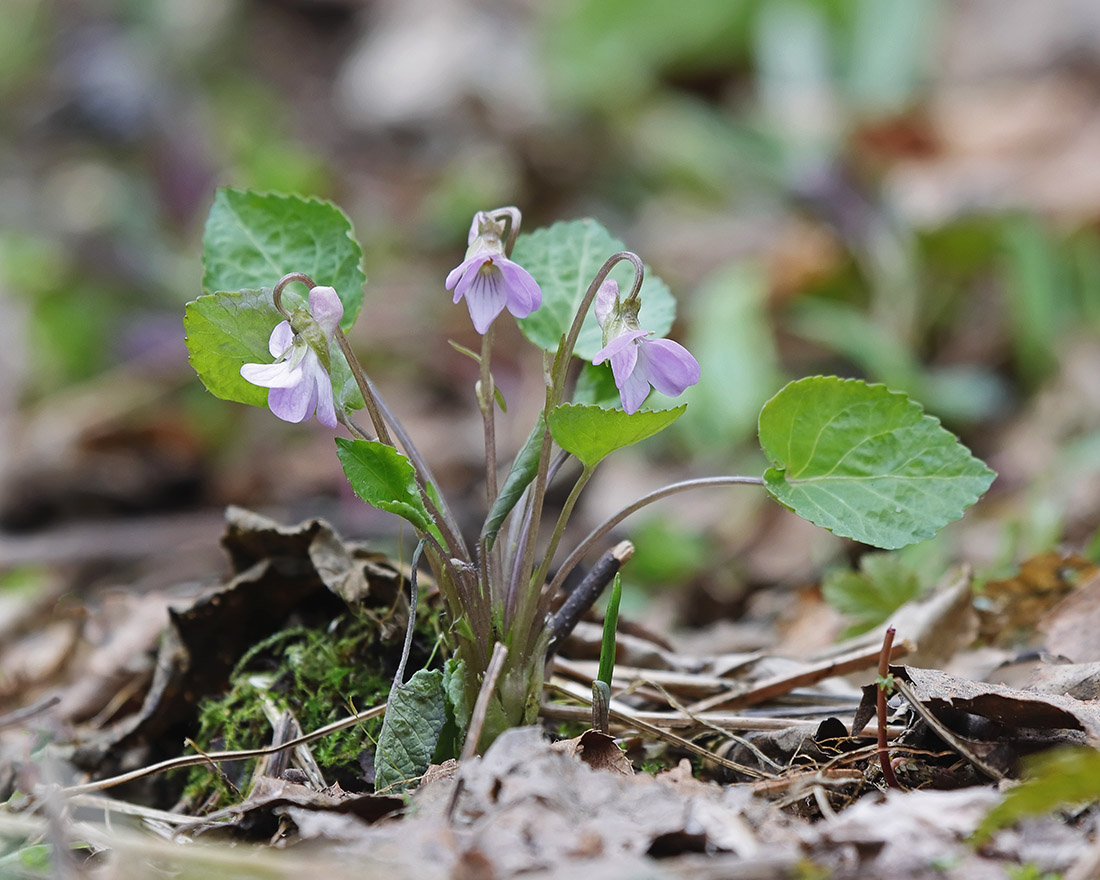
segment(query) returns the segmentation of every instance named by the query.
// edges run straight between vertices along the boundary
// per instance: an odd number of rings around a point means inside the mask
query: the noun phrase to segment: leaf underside
[[[375,790],[403,790],[406,784],[419,778],[430,765],[438,740],[446,722],[446,696],[443,671],[420,669],[406,683],[394,689],[389,698],[375,754]]]

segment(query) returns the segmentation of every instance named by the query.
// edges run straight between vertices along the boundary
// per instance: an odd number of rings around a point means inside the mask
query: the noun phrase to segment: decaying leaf
[[[635,775],[632,766],[625,754],[618,746],[613,737],[595,730],[589,730],[576,737],[554,743],[552,748],[579,759],[595,770],[608,771],[627,776]]]

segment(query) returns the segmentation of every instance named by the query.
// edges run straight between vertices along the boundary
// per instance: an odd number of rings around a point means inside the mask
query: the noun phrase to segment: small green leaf
[[[328,202],[291,195],[268,194],[224,188],[218,190],[203,235],[204,293],[272,287],[285,273],[300,272],[310,276],[316,284],[334,287],[345,307],[341,325],[345,330],[351,327],[362,305],[365,277],[361,269],[362,251],[354,238],[351,223],[339,208]]]
[[[625,249],[625,245],[594,220],[585,219],[559,223],[518,237],[511,259],[529,271],[539,284],[543,298],[540,308],[518,323],[529,340],[545,350],[555,351],[563,334],[567,334],[579,306],[596,273],[609,257]],[[642,304],[639,316],[640,326],[661,338],[668,333],[675,316],[675,301],[665,283],[647,271],[640,292]],[[574,355],[590,361],[603,346],[602,333],[590,308],[575,347]],[[624,296],[633,281],[633,266],[624,260],[612,270],[609,276],[617,281]]]
[[[446,697],[446,721],[439,735],[435,751],[432,757],[432,763],[439,764],[449,759],[459,757],[469,723],[469,708],[466,701],[465,686],[465,661],[451,657],[444,664],[442,687]]]
[[[1051,750],[1027,759],[1025,781],[1008,791],[1003,801],[992,808],[973,833],[970,842],[975,846],[982,846],[995,831],[1012,824],[1021,818],[1045,814],[1057,808],[1086,803],[1100,799],[1100,752],[1088,747],[1068,746]]]
[[[574,404],[563,404],[551,410],[549,421],[552,436],[561,448],[571,453],[587,467],[592,467],[612,452],[652,436],[674,422],[686,410],[686,404],[669,410],[643,411],[628,414],[621,410],[603,409],[595,406]]]
[[[482,537],[486,540],[487,546],[491,550],[501,526],[537,473],[545,427],[545,420],[541,412],[535,426],[513,461],[512,467],[489,512],[482,530]]]
[[[817,376],[790,383],[763,407],[758,425],[761,446],[773,466],[764,475],[766,488],[780,503],[812,522],[840,535],[889,550],[928,538],[974,503],[988,488],[996,476],[933,417],[905,395],[860,381]]]
[[[272,305],[271,289],[263,290],[242,290],[238,293],[221,292],[202,296],[186,305],[184,323],[190,363],[209,391],[219,398],[253,405],[266,406],[268,389],[251,384],[240,376],[240,367],[247,363],[271,363],[273,358],[268,349],[268,341],[274,328],[283,318]]]
[[[407,683],[393,688],[389,698],[375,754],[375,790],[392,792],[405,790],[406,784],[420,777],[430,765],[438,741],[447,719],[443,671],[421,669],[414,674]]]
[[[398,515],[423,532],[429,532],[442,542],[439,532],[427,510],[415,480],[415,470],[408,458],[393,448],[380,442],[336,437],[337,452],[346,476],[357,496],[373,507]]]
[[[611,592],[605,613],[603,632],[597,680],[611,686],[616,656],[616,631],[622,592],[621,579],[621,574],[617,572],[614,577]]]

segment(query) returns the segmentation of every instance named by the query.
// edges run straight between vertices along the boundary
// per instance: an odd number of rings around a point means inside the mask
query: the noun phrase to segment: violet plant
[[[335,438],[336,452],[354,492],[368,504],[406,519],[419,537],[413,568],[424,559],[445,602],[447,662],[442,670],[417,670],[407,683],[399,671],[375,759],[379,789],[418,775],[430,762],[486,745],[502,730],[536,720],[547,658],[630,555],[603,547],[608,533],[634,512],[675,492],[756,483],[782,505],[837,534],[890,550],[925,538],[961,515],[990,485],[995,475],[915,402],[878,384],[821,376],[791,382],[763,407],[759,422],[760,443],[772,466],[761,476],[715,476],[683,481],[645,495],[604,522],[559,560],[563,536],[581,493],[604,457],[668,428],[686,407],[645,408],[651,389],[673,398],[701,380],[699,363],[683,346],[666,338],[676,307],[668,288],[594,220],[570,221],[520,235],[521,215],[515,207],[478,212],[470,228],[467,254],[440,285],[466,306],[481,341],[480,353],[457,347],[479,364],[475,395],[482,419],[485,455],[485,521],[478,535],[465,535],[413,440],[360,365],[345,336],[363,303],[362,255],[346,217],[329,202],[227,189],[218,190],[204,234],[204,294],[187,305],[185,324],[191,363],[208,389],[221,398],[267,407],[285,422],[311,418],[347,433]],[[546,395],[536,425],[505,471],[497,444],[496,419],[507,412],[492,371],[494,328],[506,310],[543,356]],[[598,549],[605,551],[558,611],[551,615],[552,601],[573,569]],[[552,525],[545,500],[550,483],[567,479],[574,481]],[[365,408],[366,425],[352,416]]]

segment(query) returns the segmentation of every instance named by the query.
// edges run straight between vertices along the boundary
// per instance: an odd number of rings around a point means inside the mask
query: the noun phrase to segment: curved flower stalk
[[[700,380],[700,366],[694,357],[680,343],[667,339],[649,339],[653,332],[639,328],[637,317],[639,304],[635,296],[620,302],[618,283],[608,278],[600,286],[594,306],[597,320],[604,333],[604,346],[592,361],[597,366],[610,359],[615,384],[619,390],[624,411],[630,415],[638,410],[650,392],[651,387],[670,397],[677,396]]]
[[[247,382],[269,389],[268,407],[278,418],[295,423],[303,422],[316,412],[318,422],[334,429],[338,423],[328,366],[301,333],[296,333],[287,319],[276,326],[269,339],[269,351],[277,359],[271,364],[248,363],[241,366],[240,373]],[[330,346],[343,315],[343,305],[333,287],[313,287],[309,295],[309,311],[324,335],[324,346]]]
[[[464,261],[449,273],[445,282],[445,289],[454,291],[454,304],[465,298],[473,324],[479,334],[485,335],[496,318],[505,308],[517,318],[527,317],[541,305],[542,295],[537,283],[527,270],[507,257],[505,243],[503,239],[505,223],[486,212],[479,212],[474,218],[468,237],[469,246]]]

